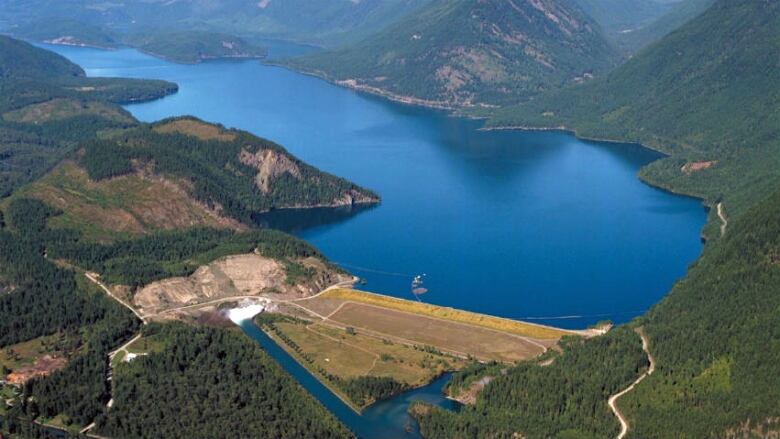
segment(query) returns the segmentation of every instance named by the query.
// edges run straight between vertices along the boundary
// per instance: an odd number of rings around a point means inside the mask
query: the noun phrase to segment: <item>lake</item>
[[[331,85],[321,80],[252,61],[178,65],[128,50],[104,51],[82,48],[46,46],[83,66],[89,75],[164,79],[180,84],[180,93],[160,100],[125,107],[144,122],[187,114],[252,132],[281,144],[304,161],[376,191],[384,199],[379,207],[364,209],[317,209],[309,211],[278,211],[257,221],[292,232],[320,248],[330,259],[367,281],[363,289],[404,298],[413,298],[410,287],[413,277],[420,274],[428,291],[419,300],[473,311],[578,329],[604,319],[623,323],[644,312],[664,295],[702,250],[699,235],[707,214],[699,201],[648,187],[636,178],[638,168],[659,158],[659,154],[635,145],[584,141],[562,132],[481,131],[479,121],[450,117],[443,112],[397,104]],[[439,394],[446,377],[426,387],[374,405],[361,416],[356,415],[251,324],[241,327],[351,429],[366,437],[394,437],[410,422],[405,413],[409,400],[421,398],[444,407],[455,407]],[[281,53],[296,52],[285,46]]]
[[[412,276],[425,273],[423,301],[512,318],[520,318],[570,328],[580,328],[606,318],[620,324],[644,312],[670,289],[700,252],[700,230],[707,214],[699,201],[670,194],[639,182],[636,171],[660,155],[635,145],[588,142],[560,132],[479,131],[480,121],[449,117],[443,112],[397,104],[328,84],[321,80],[257,62],[213,62],[197,65],[174,64],[130,50],[107,51],[47,45],[82,66],[90,76],[116,76],[163,79],[179,83],[180,93],[157,101],[126,107],[144,122],[184,113],[246,130],[279,143],[305,161],[376,191],[383,199],[380,206],[357,213],[340,211],[295,215],[275,223],[316,245],[332,260],[367,281],[364,289],[410,299]]]

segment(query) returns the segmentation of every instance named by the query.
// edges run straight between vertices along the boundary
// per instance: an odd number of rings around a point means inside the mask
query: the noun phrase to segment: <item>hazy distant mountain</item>
[[[672,9],[672,5],[656,0],[576,0],[577,4],[601,26],[607,36],[614,40],[619,40],[622,36],[645,26],[654,21]]]
[[[53,18],[75,20],[94,26],[99,26],[110,30],[131,33],[150,28],[169,31],[180,30],[198,30],[289,39],[319,44],[332,45],[362,37],[390,23],[430,0],[234,0],[148,0],[144,1],[86,0],[5,0],[0,11],[0,23],[5,23],[6,31],[12,32],[16,25],[23,25]]]
[[[713,4],[715,0],[682,0],[678,2],[669,4],[670,7],[666,13],[647,23],[637,28],[627,28],[628,32],[619,32],[616,39],[616,43],[622,48],[630,52],[635,52],[648,45],[660,39],[702,13]],[[592,1],[590,0],[580,0],[583,1]],[[599,0],[591,0],[595,2]]]
[[[365,40],[339,50],[311,55],[288,62],[296,68],[317,73],[329,79],[401,100],[439,106],[498,105],[525,99],[542,91],[585,80],[613,67],[617,59],[616,52],[605,39],[599,26],[578,7],[569,1],[551,0],[434,0],[429,4]]]

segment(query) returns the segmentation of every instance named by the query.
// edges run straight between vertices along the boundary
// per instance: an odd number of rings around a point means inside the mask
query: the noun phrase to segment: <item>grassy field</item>
[[[430,346],[465,357],[471,356],[483,361],[515,362],[534,357],[544,352],[547,347],[540,342],[512,334],[456,322],[379,307],[379,306],[348,302],[329,317],[329,321],[353,327],[359,332],[368,332],[376,334],[385,334],[393,340],[399,340],[423,346]]]
[[[355,302],[415,314],[476,326],[526,337],[544,340],[556,340],[565,335],[571,335],[571,332],[555,328],[459,310],[451,308],[411,301],[360,291],[344,289],[336,289],[327,292],[310,301],[335,299],[345,302]]]
[[[13,370],[32,365],[37,359],[47,355],[58,355],[63,352],[59,349],[59,344],[64,342],[64,337],[59,335],[53,335],[38,338],[13,345],[7,346],[0,350],[0,365],[8,369]]]
[[[215,140],[227,142],[235,140],[235,134],[226,131],[216,125],[207,123],[193,119],[182,118],[173,120],[160,124],[155,125],[154,131],[161,133],[179,133],[196,137],[202,140]]]
[[[52,99],[52,100],[27,106],[20,109],[5,113],[2,115],[5,120],[13,122],[38,123],[64,119],[80,115],[94,115],[121,122],[129,123],[133,123],[133,118],[117,106],[96,101],[86,101],[84,102],[72,99]]]
[[[330,374],[344,381],[362,377],[389,377],[409,387],[416,387],[425,385],[445,371],[458,370],[464,367],[468,361],[420,347],[414,347],[363,334],[299,319],[279,317],[271,323],[266,321],[265,329],[278,343],[333,391],[359,411],[365,405],[351,400],[340,387],[341,383],[328,377]]]
[[[405,345],[357,333],[349,334],[344,330],[316,324],[306,325],[298,323],[279,323],[275,326],[297,343],[330,373],[345,378],[361,376],[391,376],[398,381],[413,386],[419,386],[425,384],[446,370],[458,369],[463,366],[464,360],[434,353],[430,353]]]

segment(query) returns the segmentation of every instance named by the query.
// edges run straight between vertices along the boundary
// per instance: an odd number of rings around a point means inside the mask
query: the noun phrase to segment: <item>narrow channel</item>
[[[250,318],[237,323],[244,333],[255,341],[311,394],[327,409],[360,438],[369,439],[422,439],[416,422],[406,411],[413,401],[421,401],[447,409],[458,410],[460,406],[457,402],[446,398],[442,390],[450,378],[450,374],[443,375],[426,386],[405,392],[394,397],[374,403],[359,414],[350,408],[254,324]]]

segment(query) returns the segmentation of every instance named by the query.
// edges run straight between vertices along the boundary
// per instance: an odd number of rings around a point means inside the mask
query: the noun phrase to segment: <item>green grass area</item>
[[[358,411],[380,398],[384,398],[406,389],[425,385],[444,372],[461,369],[468,361],[440,353],[424,346],[410,346],[352,331],[280,315],[263,314],[256,319],[274,340],[335,393]]]
[[[135,119],[119,107],[101,101],[79,101],[74,99],[58,98],[48,101],[29,105],[25,107],[4,113],[1,117],[9,122],[26,123],[42,123],[54,120],[61,120],[77,116],[90,115],[127,124],[133,124]]]
[[[39,337],[23,342],[11,345],[5,346],[0,350],[0,366],[10,370],[15,370],[25,366],[31,365],[39,358],[45,355],[61,355],[67,347],[71,345],[69,338],[61,334]]]

